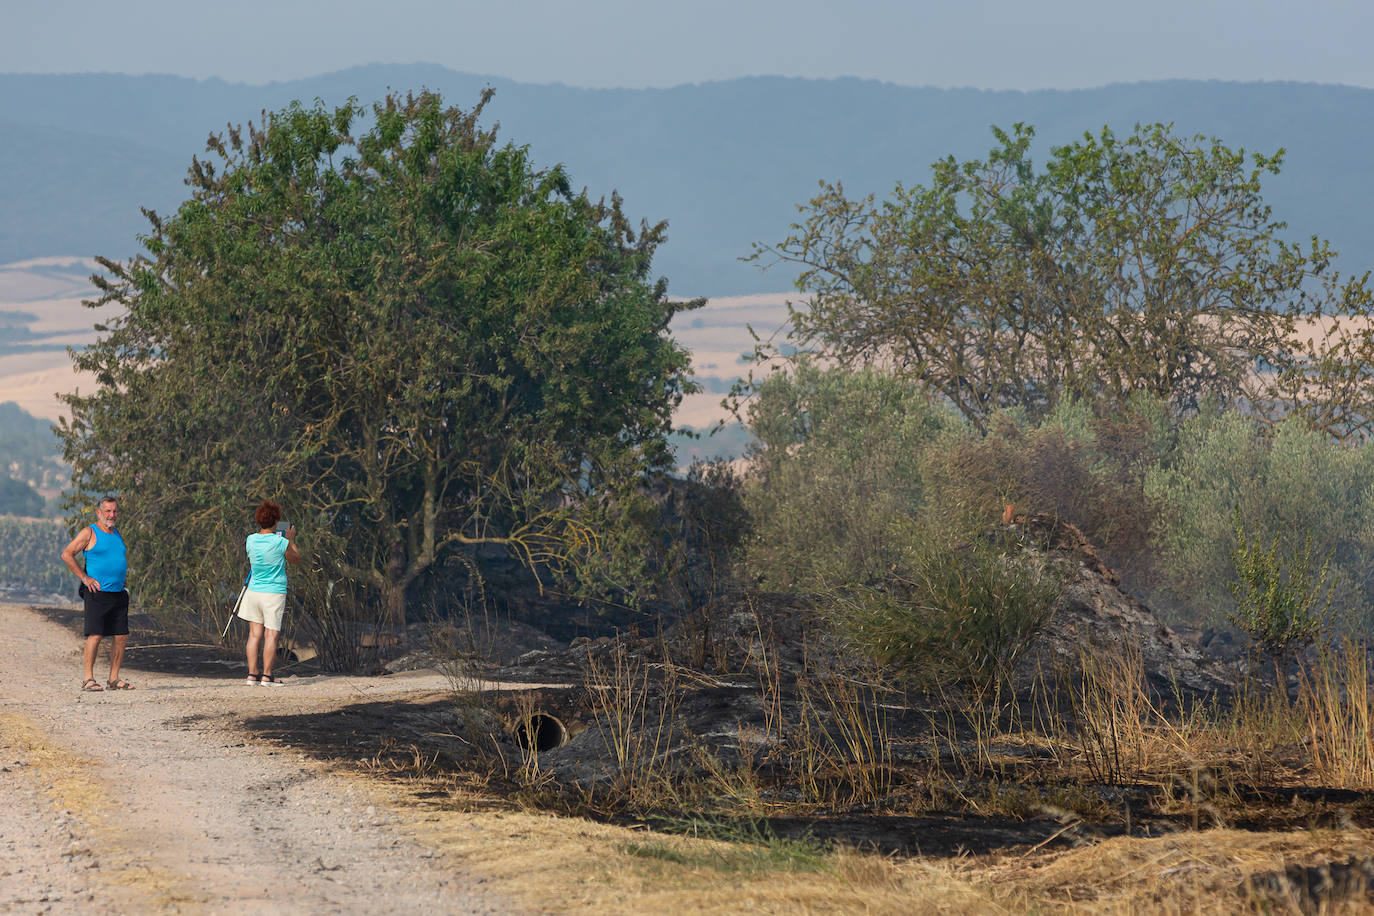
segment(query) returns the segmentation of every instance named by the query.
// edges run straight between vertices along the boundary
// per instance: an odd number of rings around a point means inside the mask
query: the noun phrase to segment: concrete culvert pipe
[[[561,746],[568,741],[567,727],[555,716],[542,712],[534,712],[518,722],[514,730],[514,736],[518,745],[523,749],[532,749],[537,752],[547,751]]]

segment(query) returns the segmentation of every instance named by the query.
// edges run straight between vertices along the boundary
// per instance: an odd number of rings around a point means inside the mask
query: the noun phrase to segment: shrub
[[[1306,429],[1299,418],[1291,417],[1270,430],[1237,413],[1208,410],[1178,423],[1176,449],[1146,474],[1145,493],[1153,521],[1152,536],[1158,550],[1161,573],[1147,600],[1158,608],[1169,609],[1166,619],[1200,621],[1206,626],[1225,626],[1236,607],[1228,585],[1233,578],[1234,512],[1238,507],[1254,538],[1265,543],[1276,541],[1281,554],[1300,552],[1309,533],[1314,554],[1330,557],[1329,580],[1336,608],[1350,608],[1354,622],[1368,621],[1374,586],[1367,572],[1374,557],[1374,448],[1337,443],[1326,435]]]
[[[1028,544],[1018,531],[978,540],[961,549],[926,556],[908,573],[894,573],[877,584],[839,589],[827,610],[838,631],[894,675],[922,688],[957,683],[979,699],[986,699],[1005,684],[1022,652],[1049,619],[1066,577],[1038,545]]]
[[[1332,593],[1328,578],[1331,562],[1330,554],[1314,575],[1312,568],[1312,535],[1308,534],[1301,549],[1292,550],[1280,559],[1279,540],[1275,537],[1267,551],[1259,537],[1249,538],[1239,508],[1234,515],[1236,546],[1232,554],[1237,577],[1229,584],[1237,609],[1228,618],[1251,639],[1257,649],[1272,658],[1281,672],[1286,669],[1285,661],[1306,648],[1328,628]]]
[[[867,581],[893,567],[911,547],[931,534],[920,514],[926,498],[921,463],[923,450],[932,442],[959,429],[963,423],[931,403],[915,386],[873,371],[824,370],[803,360],[792,374],[776,373],[762,384],[749,410],[751,430],[761,442],[753,453],[754,471],[745,498],[755,527],[746,549],[749,571],[772,587],[811,589],[838,582]]]
[[[1273,426],[1210,404],[1181,419],[1163,400],[1137,395],[1120,412],[1097,412],[1084,402],[1064,400],[1039,424],[1014,411],[1001,412],[979,433],[911,385],[876,371],[828,370],[802,359],[791,373],[776,373],[760,385],[750,409],[751,430],[759,440],[745,497],[755,526],[746,551],[749,572],[771,587],[809,590],[888,601],[887,584],[992,526],[1008,502],[1021,511],[1053,515],[1080,528],[1122,578],[1123,587],[1147,602],[1165,621],[1229,629],[1233,624],[1233,508],[1238,506],[1262,543],[1278,540],[1279,557],[1300,550],[1309,531],[1315,556],[1330,556],[1327,578],[1333,603],[1357,627],[1374,619],[1374,447],[1340,443],[1291,417]]]
[[[1098,417],[1085,403],[1063,400],[1043,422],[1034,425],[1006,411],[994,417],[987,434],[947,438],[928,450],[925,461],[927,486],[932,494],[929,515],[942,521],[954,519],[963,530],[976,530],[991,523],[1009,503],[1020,512],[1048,514],[1075,525],[1101,550],[1105,560],[1120,572],[1127,588],[1140,588],[1155,568],[1149,542],[1150,511],[1144,496],[1145,473],[1168,449],[1169,426],[1167,404],[1139,395],[1126,412]]]

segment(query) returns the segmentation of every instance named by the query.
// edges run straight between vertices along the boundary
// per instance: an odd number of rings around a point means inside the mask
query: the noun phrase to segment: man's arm
[[[85,585],[88,590],[99,591],[100,587],[98,582],[84,573],[75,556],[89,548],[93,534],[90,526],[84,526],[62,552],[61,556],[64,563],[78,578]]]

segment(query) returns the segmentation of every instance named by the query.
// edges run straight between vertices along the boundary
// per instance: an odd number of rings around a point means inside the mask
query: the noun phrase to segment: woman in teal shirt
[[[250,562],[251,574],[241,601],[238,616],[249,622],[250,630],[246,648],[248,671],[246,683],[251,686],[279,687],[284,684],[271,674],[284,614],[287,589],[286,563],[300,563],[301,557],[295,546],[296,529],[293,524],[280,533],[275,529],[282,515],[279,504],[264,500],[254,514],[260,530],[246,538],[246,551]]]

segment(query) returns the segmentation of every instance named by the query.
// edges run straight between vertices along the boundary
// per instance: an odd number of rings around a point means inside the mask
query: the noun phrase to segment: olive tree
[[[405,618],[405,594],[447,558],[469,554],[483,545],[504,545],[536,569],[557,569],[593,549],[613,493],[667,463],[671,413],[690,384],[688,353],[666,333],[671,316],[694,303],[673,302],[649,269],[666,224],[632,226],[615,194],[608,203],[573,191],[563,168],[536,169],[527,147],[498,143],[495,131],[478,125],[489,91],[471,111],[446,106],[435,93],[388,97],[367,110],[353,101],[335,109],[297,104],[211,138],[188,172],[189,198],[168,218],[151,212],[143,253],[125,262],[103,259],[92,307],[119,306],[94,345],[73,354],[75,367],[98,380],[94,391],[67,396],[72,418],[59,431],[73,472],[72,505],[105,491],[128,494],[125,524],[144,599],[205,604],[229,568],[242,569],[241,535],[259,498],[280,499],[324,576],[361,590],[396,623]]]

